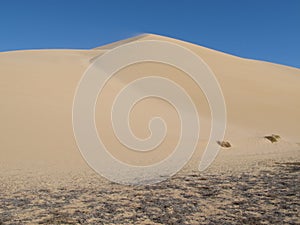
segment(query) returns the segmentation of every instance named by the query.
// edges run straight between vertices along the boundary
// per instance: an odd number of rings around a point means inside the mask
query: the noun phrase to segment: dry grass
[[[265,136],[263,137],[265,138],[272,142],[272,143],[279,142],[277,141],[281,138],[280,137],[279,135],[271,134],[273,135]]]
[[[217,142],[221,147],[226,148],[230,148],[231,146],[231,144],[229,142],[225,141],[217,141]]]

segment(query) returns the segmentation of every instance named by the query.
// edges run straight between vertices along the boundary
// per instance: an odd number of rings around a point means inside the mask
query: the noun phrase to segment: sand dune
[[[228,122],[225,139],[231,143],[232,147],[221,152],[219,157],[221,161],[226,159],[236,161],[234,157],[274,152],[274,146],[279,149],[276,154],[281,156],[290,154],[299,158],[300,127],[300,70],[295,68],[260,61],[245,59],[234,56],[182,41],[155,35],[143,35],[90,50],[37,50],[6,52],[0,53],[0,103],[1,107],[0,116],[0,156],[1,164],[12,168],[25,164],[30,167],[37,167],[51,170],[55,168],[87,168],[77,148],[72,129],[72,105],[75,91],[79,81],[85,70],[95,58],[110,49],[125,43],[142,40],[160,40],[172,42],[185,47],[197,54],[208,64],[215,74],[223,91],[227,108]],[[208,106],[205,97],[182,72],[170,67],[148,63],[143,65],[138,65],[134,68],[129,67],[119,71],[106,88],[106,92],[98,99],[97,110],[101,110],[101,106],[109,105],[114,95],[123,86],[143,71],[161,73],[186,88],[197,106],[203,126],[198,148],[200,152],[196,158],[198,160],[208,137],[210,125],[209,121],[210,115]],[[171,152],[164,146],[173,146],[177,133],[176,113],[168,113],[172,111],[171,107],[154,99],[150,100],[134,111],[135,119],[132,125],[138,136],[143,137],[148,136],[147,123],[151,113],[146,115],[143,111],[156,113],[154,109],[160,109],[163,114],[168,114],[168,123],[171,127],[167,136],[169,142],[160,149],[160,153],[149,153],[150,162],[161,160]],[[106,144],[112,146],[113,154],[119,150],[112,132],[111,127],[105,113],[96,113],[97,129],[105,136]],[[121,159],[133,163],[137,163],[139,155],[128,151],[126,155],[119,154]],[[268,142],[263,136],[277,133],[282,138],[276,143]]]
[[[0,224],[177,224],[288,224],[299,224],[299,187],[300,131],[300,69],[259,61],[241,58],[185,42],[165,37],[147,34],[89,50],[36,50],[5,52],[0,53]],[[72,105],[77,86],[86,69],[100,56],[110,49],[128,43],[142,40],[159,40],[171,42],[186,47],[201,57],[210,67],[219,81],[226,102],[228,123],[224,140],[214,140],[228,142],[230,146],[221,148],[218,156],[211,166],[204,173],[200,173],[197,168],[207,142],[211,126],[210,121],[210,110],[204,94],[187,75],[180,70],[163,64],[151,62],[137,64],[121,69],[106,85],[98,97],[96,108],[96,123],[98,131],[113,155],[125,162],[136,165],[143,165],[160,161],[171,153],[178,140],[180,123],[177,114],[171,105],[157,98],[149,98],[136,104],[130,115],[130,124],[135,135],[140,138],[149,137],[148,122],[154,116],[161,116],[169,127],[165,140],[155,150],[142,154],[128,149],[121,145],[114,135],[110,119],[110,108],[117,93],[131,81],[141,77],[156,74],[172,80],[186,90],[195,104],[200,118],[201,128],[199,142],[195,153],[188,165],[171,179],[151,186],[127,186],[115,184],[101,177],[90,168],[83,159],[77,147],[73,132],[72,121]]]

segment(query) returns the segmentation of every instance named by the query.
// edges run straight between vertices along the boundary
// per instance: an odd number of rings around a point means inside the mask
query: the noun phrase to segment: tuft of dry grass
[[[279,142],[277,141],[281,138],[280,137],[279,135],[271,134],[273,135],[268,135],[263,137],[265,138],[272,142],[272,143]]]
[[[231,144],[229,142],[225,141],[217,141],[217,142],[221,147],[226,148],[230,148],[231,146]]]

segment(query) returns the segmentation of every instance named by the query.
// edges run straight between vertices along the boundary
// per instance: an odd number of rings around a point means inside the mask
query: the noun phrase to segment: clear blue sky
[[[292,66],[300,68],[300,0],[211,0],[104,0],[0,0],[0,51],[4,51],[24,49],[51,48],[65,48],[88,49],[143,33],[153,33],[173,37],[225,52],[243,57],[263,60]]]

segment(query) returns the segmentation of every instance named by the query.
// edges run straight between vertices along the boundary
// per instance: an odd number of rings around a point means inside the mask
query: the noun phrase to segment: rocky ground
[[[261,169],[256,169],[250,173],[243,172],[234,174],[222,173],[215,174],[211,173],[205,174],[194,172],[176,175],[172,179],[150,186],[125,186],[101,181],[98,176],[85,178],[85,182],[73,182],[73,185],[63,185],[63,182],[50,186],[36,185],[30,188],[18,188],[9,185],[7,179],[2,177],[0,188],[0,224],[300,224],[300,188],[299,183],[300,179],[300,162],[294,162],[278,163],[278,162]]]

